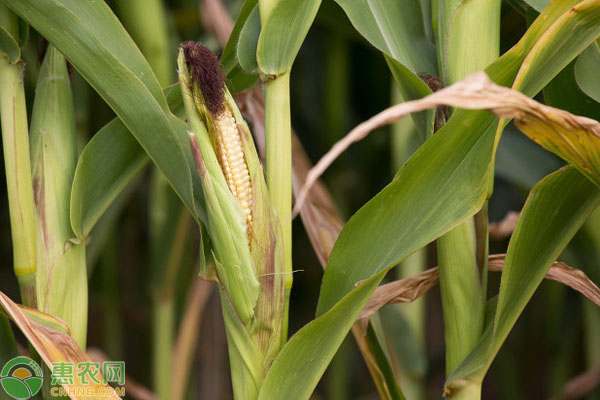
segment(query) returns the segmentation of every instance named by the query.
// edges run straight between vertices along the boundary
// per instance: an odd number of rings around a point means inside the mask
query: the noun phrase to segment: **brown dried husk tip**
[[[216,115],[221,113],[224,109],[225,99],[225,76],[218,59],[214,53],[206,47],[199,43],[192,41],[186,41],[181,44],[181,48],[183,49],[186,63],[194,82],[198,84],[204,98],[205,105],[209,111]]]

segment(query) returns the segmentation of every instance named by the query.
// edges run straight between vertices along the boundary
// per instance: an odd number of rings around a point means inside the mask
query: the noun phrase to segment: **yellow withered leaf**
[[[49,368],[54,363],[62,362],[73,363],[73,383],[62,385],[69,393],[75,393],[78,389],[83,395],[72,394],[70,399],[121,399],[109,385],[96,383],[88,378],[88,384],[83,384],[77,372],[77,363],[93,362],[68,333],[69,329],[68,325],[56,317],[17,304],[0,291],[0,306],[8,316],[16,325],[35,349]],[[96,377],[102,382],[100,372]],[[89,396],[88,393],[95,393]]]

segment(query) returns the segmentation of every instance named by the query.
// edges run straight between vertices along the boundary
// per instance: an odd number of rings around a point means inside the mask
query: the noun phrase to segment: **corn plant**
[[[584,306],[589,383],[600,359],[597,342],[600,295],[593,272],[600,196],[600,83],[600,0],[407,0],[402,2],[358,0],[239,0],[237,18],[232,21],[218,0],[205,0],[203,44],[183,28],[175,35],[167,11],[175,2],[115,0],[116,14],[104,0],[0,0],[0,110],[14,268],[23,306],[0,292],[0,360],[7,361],[20,352],[8,320],[21,330],[31,346],[29,355],[52,369],[53,363],[91,361],[93,350],[86,354],[88,319],[88,280],[95,280],[85,246],[100,248],[106,288],[117,280],[114,254],[120,245],[119,219],[132,192],[147,197],[149,280],[152,321],[152,388],[159,399],[185,399],[199,330],[193,330],[211,292],[198,280],[210,282],[218,293],[225,333],[233,396],[237,399],[310,399],[339,349],[338,361],[333,364],[333,399],[349,396],[343,341],[351,331],[378,394],[383,399],[426,399],[428,394],[425,293],[439,282],[444,345],[444,385],[433,389],[439,398],[476,399],[487,396],[484,379],[511,331],[544,278],[572,287],[591,301]],[[300,143],[311,144],[292,130],[294,67],[310,29],[340,18],[348,19],[348,36],[367,46],[371,56],[383,63],[392,82],[393,105],[362,122],[342,138],[330,131],[325,142],[334,146],[312,167]],[[394,177],[345,221],[320,177],[353,143],[392,123]],[[527,201],[509,229],[490,223],[497,177],[510,175],[501,144],[508,131],[523,140],[517,129],[534,143],[513,146],[511,156],[524,164],[532,154],[544,154],[552,168],[526,182]],[[315,318],[290,335],[293,274],[302,272],[293,252],[292,221],[299,214],[323,272]],[[325,116],[319,116],[328,130],[338,131],[348,103],[342,78],[348,75],[348,44],[341,35],[327,39]],[[117,116],[92,135],[79,153],[70,65]],[[31,116],[27,112],[25,80],[28,35],[47,43],[37,78]],[[518,13],[523,30],[503,52],[502,11]],[[495,254],[494,235],[510,236],[504,254]],[[67,388],[82,388],[89,384],[80,379],[60,384]],[[502,271],[498,289],[489,284],[492,271]],[[590,277],[560,261],[584,265]],[[434,244],[436,268],[426,270]],[[103,249],[100,227],[112,238]],[[149,184],[143,173],[146,164],[153,165]],[[396,281],[383,282],[395,266]],[[51,397],[51,383],[43,386],[44,397]],[[417,301],[409,308],[388,304]]]

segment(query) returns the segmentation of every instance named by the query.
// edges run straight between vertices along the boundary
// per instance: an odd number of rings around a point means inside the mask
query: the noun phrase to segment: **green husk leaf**
[[[64,58],[53,46],[49,46],[40,72],[32,114],[31,133],[33,182],[36,210],[37,235],[36,258],[36,266],[37,302],[38,308],[61,318],[71,326],[74,338],[84,349],[87,329],[87,275],[85,259],[85,244],[80,241],[73,241],[74,235],[71,227],[69,213],[69,202],[74,173],[77,161],[77,148],[72,96],[66,62]]]

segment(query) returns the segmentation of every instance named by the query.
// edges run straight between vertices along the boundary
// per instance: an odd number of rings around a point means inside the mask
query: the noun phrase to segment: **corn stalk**
[[[192,42],[185,42],[178,56],[179,77],[189,128],[190,144],[202,184],[208,218],[207,231],[212,243],[214,267],[208,267],[202,272],[203,278],[218,281],[227,335],[234,393],[236,398],[252,399],[257,397],[265,375],[281,347],[286,299],[282,236],[275,212],[271,207],[259,160],[248,128],[224,84],[224,75],[215,56],[207,48]]]

